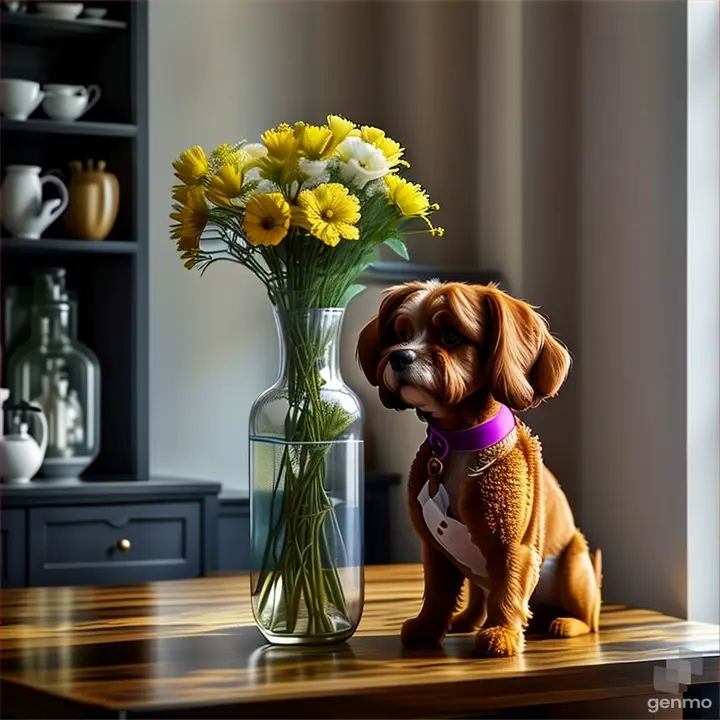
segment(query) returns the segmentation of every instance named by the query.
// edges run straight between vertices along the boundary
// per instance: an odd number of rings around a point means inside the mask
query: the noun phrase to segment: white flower
[[[366,197],[372,197],[376,195],[383,194],[387,195],[388,191],[386,183],[381,179],[380,179],[369,182],[365,189]]]
[[[258,159],[267,155],[267,148],[263,144],[259,143],[250,143],[242,146],[242,150],[248,155],[250,160],[253,161]]]
[[[267,192],[274,192],[277,188],[273,182],[262,177],[260,173],[260,168],[255,167],[248,170],[244,175],[244,182],[258,182],[259,184],[254,192],[258,193]]]
[[[245,206],[250,197],[259,194],[269,193],[278,191],[277,186],[271,181],[261,177],[259,168],[255,167],[247,171],[244,175],[244,183],[251,182],[258,182],[257,186],[251,191],[244,196],[242,202],[238,203],[241,207]]]
[[[298,163],[300,171],[307,177],[303,183],[303,188],[307,189],[316,187],[318,185],[329,182],[330,178],[330,174],[328,170],[328,162],[320,160],[309,160],[306,158],[301,158]]]
[[[339,166],[341,176],[344,181],[354,184],[361,190],[368,182],[381,178],[389,172],[390,168],[387,160],[382,151],[357,137],[348,137],[337,148],[340,161]]]

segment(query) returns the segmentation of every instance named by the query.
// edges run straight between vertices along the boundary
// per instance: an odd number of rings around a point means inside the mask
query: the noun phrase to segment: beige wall
[[[582,517],[581,496],[579,490],[580,436],[578,421],[580,399],[578,393],[582,361],[580,341],[579,282],[579,217],[580,205],[578,148],[579,138],[579,91],[580,87],[579,48],[580,5],[576,3],[527,3],[522,11],[522,34],[515,51],[521,59],[522,164],[519,174],[522,180],[522,200],[515,212],[522,218],[522,235],[518,263],[522,281],[513,291],[540,308],[540,312],[550,319],[550,329],[570,348],[573,364],[568,380],[558,396],[528,414],[527,420],[542,439],[545,460],[562,482],[577,516]]]
[[[686,395],[686,159],[686,32],[684,3],[593,3],[582,8],[581,234],[580,288],[582,365],[580,375],[581,493],[586,531],[604,548],[607,567],[605,578],[606,596],[634,604],[649,605],[680,616],[686,612]]]

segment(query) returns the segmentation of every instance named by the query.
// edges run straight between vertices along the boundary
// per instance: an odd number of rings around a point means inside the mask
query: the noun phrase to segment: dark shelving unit
[[[4,42],[32,45],[60,44],[69,39],[79,39],[83,37],[92,37],[105,36],[128,30],[128,22],[124,20],[107,19],[95,20],[80,17],[74,20],[66,20],[53,18],[33,13],[8,12],[2,11],[2,36]],[[124,3],[113,1],[110,15],[115,14],[116,7]],[[96,3],[84,3],[91,6]]]
[[[14,254],[18,253],[39,254],[63,252],[72,253],[136,254],[138,249],[138,243],[134,241],[112,240],[96,241],[92,240],[60,239],[41,238],[40,240],[30,240],[18,238],[3,238],[2,243],[3,254]]]
[[[0,17],[0,76],[49,83],[98,85],[102,92],[99,102],[78,121],[65,123],[50,120],[39,107],[27,121],[0,120],[0,167],[3,181],[8,164],[39,165],[43,174],[54,170],[69,185],[69,162],[77,160],[103,160],[120,183],[120,209],[114,227],[105,241],[80,240],[69,237],[61,217],[46,230],[39,241],[10,237],[3,226],[0,238],[0,270],[2,287],[30,285],[32,270],[38,267],[57,266],[66,268],[68,288],[78,296],[78,337],[96,353],[101,365],[101,430],[100,455],[82,477],[146,478],[148,473],[148,278],[147,2],[114,1],[85,3],[109,9],[106,19],[69,21],[39,16],[31,2],[27,13],[11,13],[4,8]],[[3,338],[2,370],[5,377],[8,358],[17,340],[7,347]],[[46,198],[56,197],[54,189],[46,189]]]
[[[31,133],[54,134],[64,134],[94,136],[133,137],[137,135],[138,129],[136,125],[125,123],[108,123],[79,121],[71,122],[62,122],[46,119],[29,118],[25,121],[1,120],[0,131],[7,133]]]

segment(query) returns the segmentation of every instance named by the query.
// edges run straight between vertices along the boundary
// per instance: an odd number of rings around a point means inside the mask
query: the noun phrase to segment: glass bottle
[[[18,401],[24,400],[40,406],[43,410],[48,424],[48,445],[39,475],[46,478],[77,478],[96,458],[100,449],[100,367],[96,355],[75,337],[71,315],[71,307],[65,287],[65,270],[59,267],[36,271],[32,305],[30,309],[31,334],[29,339],[15,351],[9,361],[8,372],[12,396]]]
[[[274,308],[281,353],[278,381],[253,402],[250,419],[250,499],[252,608],[256,624],[269,642],[276,644],[313,644],[344,641],[356,631],[361,616],[364,596],[363,558],[363,409],[357,396],[344,382],[340,372],[339,345],[344,310],[335,308],[302,310]]]

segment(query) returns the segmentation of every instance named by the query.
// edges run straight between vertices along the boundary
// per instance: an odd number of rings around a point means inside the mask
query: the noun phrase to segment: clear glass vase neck
[[[280,357],[278,383],[286,383],[293,374],[306,373],[312,366],[327,385],[343,383],[340,367],[340,341],[344,316],[344,308],[285,309],[274,305],[273,309],[279,341]]]

